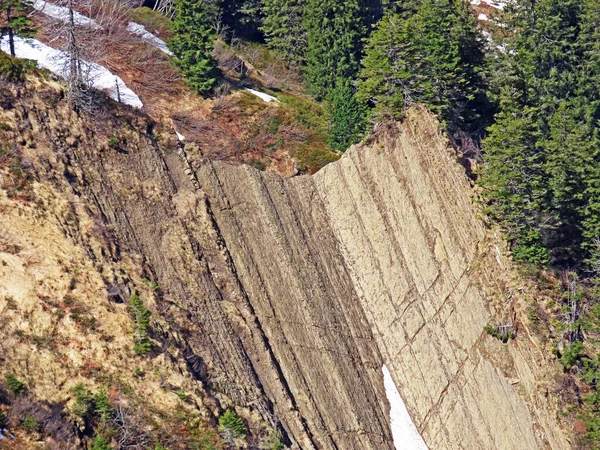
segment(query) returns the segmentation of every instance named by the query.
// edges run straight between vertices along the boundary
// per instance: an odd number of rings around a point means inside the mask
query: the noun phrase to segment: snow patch
[[[489,19],[487,15],[483,13],[480,13],[478,16],[478,20],[483,21],[488,21]]]
[[[69,8],[61,6],[41,0],[35,0],[33,4],[33,8],[48,16],[67,23],[70,19]],[[81,26],[88,26],[95,29],[101,29],[102,27],[94,20],[75,11],[73,11],[74,19],[74,24]]]
[[[268,102],[274,101],[279,103],[280,101],[275,97],[259,91],[253,89],[247,88],[245,89],[254,95],[262,99],[263,101]]]
[[[169,55],[173,54],[169,49],[167,45],[164,41],[157,37],[146,29],[143,25],[133,22],[129,22],[126,30],[133,34],[140,36],[142,39],[163,52]]]
[[[394,445],[396,450],[428,450],[428,448],[412,420],[398,390],[385,363],[382,368],[386,393],[387,398],[390,404],[390,421]]]
[[[19,37],[15,37],[14,40],[16,57],[21,58],[35,60],[40,67],[44,68],[65,79],[68,71],[68,56],[66,52],[52,48],[34,39],[26,39]],[[130,89],[125,84],[121,78],[113,74],[106,68],[98,64],[90,62],[83,62],[84,70],[89,77],[92,87],[107,92],[111,98],[140,109],[143,105],[138,96]],[[6,35],[0,42],[0,50],[10,54],[8,37]]]
[[[185,141],[185,136],[184,136],[176,130],[175,131],[175,132],[177,136],[179,141],[181,142]]]

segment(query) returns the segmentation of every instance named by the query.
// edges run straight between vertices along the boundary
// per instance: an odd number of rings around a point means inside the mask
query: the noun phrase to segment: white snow
[[[165,42],[147,30],[143,25],[133,22],[129,22],[127,28],[130,33],[135,34],[139,36],[144,40],[168,55],[172,55],[172,53]]]
[[[384,386],[386,391],[386,395],[390,404],[390,421],[394,445],[396,450],[428,450],[428,448],[413,422],[403,401],[388,369],[384,363],[382,368],[384,380]]]
[[[67,65],[68,57],[66,52],[52,48],[34,39],[26,39],[19,37],[14,38],[16,56],[20,58],[31,59],[36,61],[40,67],[44,68],[61,77],[65,78],[68,70]],[[138,96],[130,89],[125,84],[122,79],[112,73],[104,67],[98,64],[90,62],[83,62],[85,71],[89,78],[91,86],[97,89],[105,91],[115,100],[119,100],[119,95],[121,102],[137,108],[144,106]],[[9,53],[9,46],[8,37],[4,37],[0,42],[0,50]],[[117,93],[117,84],[119,93]]]
[[[69,21],[69,10],[67,7],[61,6],[41,0],[35,0],[33,4],[33,8],[48,16],[65,22]],[[83,26],[88,26],[95,29],[101,29],[102,27],[94,20],[75,11],[74,12],[74,21],[76,25]]]
[[[480,13],[478,16],[478,20],[483,21],[488,21],[489,19],[487,15],[483,13]]]
[[[262,99],[263,101],[268,102],[274,101],[279,103],[279,101],[277,98],[262,92],[253,89],[247,88],[245,89],[254,95]]]
[[[179,141],[181,142],[185,141],[185,136],[181,135],[176,129],[175,132],[177,136]]]

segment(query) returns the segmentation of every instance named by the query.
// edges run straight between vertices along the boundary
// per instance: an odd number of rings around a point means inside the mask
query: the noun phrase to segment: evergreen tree
[[[262,25],[262,6],[260,0],[222,0],[222,14],[221,18],[235,36],[250,40],[259,41],[263,40]]]
[[[361,50],[361,41],[366,32],[364,13],[360,8],[358,0],[307,0],[304,18],[304,22],[307,32],[306,69],[306,77],[313,94],[317,99],[321,100],[327,97],[335,86],[338,78],[353,79],[358,73]]]
[[[212,55],[213,45],[215,38],[213,25],[219,16],[221,6],[219,0],[175,0],[175,11],[176,15],[172,22],[172,28],[173,38],[169,40],[168,45],[174,56],[175,63],[181,70],[191,88],[199,93],[206,94],[216,85],[218,76],[217,64]]]
[[[536,264],[547,262],[548,258],[540,256],[542,247],[550,252],[553,264],[566,266],[580,263],[584,238],[585,218],[590,206],[591,196],[587,186],[599,167],[593,156],[597,147],[597,121],[590,118],[590,97],[580,89],[578,80],[582,62],[585,67],[586,56],[582,53],[581,36],[582,5],[576,0],[523,0],[507,8],[506,20],[508,35],[503,51],[496,54],[494,88],[500,111],[484,145],[486,164],[482,179],[490,204],[490,210],[509,231],[509,238],[513,241],[515,257]]]
[[[353,89],[349,80],[339,79],[331,95],[332,127],[330,135],[330,145],[334,148],[344,152],[351,145],[360,141],[364,133],[364,127],[363,120],[364,114],[354,94]]]
[[[451,131],[476,129],[482,126],[478,111],[485,110],[486,104],[481,73],[483,54],[475,22],[469,12],[467,3],[460,0],[423,0],[414,5],[414,13],[392,14],[383,18],[367,43],[359,87],[359,99],[374,106],[372,113],[375,120],[385,117],[399,118],[406,101],[424,103],[441,116]]]
[[[32,0],[0,0],[0,13],[4,16],[2,19],[2,26],[0,26],[0,39],[7,35],[9,39],[9,47],[11,56],[16,57],[15,53],[14,36],[18,34],[22,37],[31,37],[35,32],[34,23],[27,15],[27,10],[32,7]]]
[[[269,46],[283,56],[291,63],[297,65],[302,65],[305,60],[305,55],[307,44],[307,35],[304,23],[304,8],[305,2],[302,0],[264,0],[263,5],[263,9],[264,17],[262,29],[265,34],[266,40]]]

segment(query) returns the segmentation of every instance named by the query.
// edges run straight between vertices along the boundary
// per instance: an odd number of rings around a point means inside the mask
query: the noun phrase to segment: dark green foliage
[[[14,58],[7,55],[0,51],[0,79],[2,79],[11,82],[21,82],[25,80],[25,76],[29,68],[36,65],[34,64],[30,64],[28,61]]]
[[[148,331],[150,323],[151,314],[149,310],[145,307],[143,302],[139,296],[134,293],[131,297],[129,303],[129,309],[133,324],[133,332],[134,350],[138,355],[142,355],[150,351],[152,347],[148,335]]]
[[[484,326],[484,331],[490,335],[501,341],[502,343],[506,343],[510,340],[515,338],[515,335],[511,328],[502,328],[501,326],[489,323]]]
[[[569,344],[566,346],[560,359],[561,364],[563,365],[566,370],[569,370],[576,364],[583,354],[584,351],[582,342],[576,340],[576,342]]]
[[[216,0],[175,0],[175,6],[176,16],[171,23],[171,30],[174,37],[168,41],[169,48],[173,52],[176,65],[180,68],[190,87],[198,93],[207,94],[216,86],[219,74],[216,62],[212,56],[213,44],[216,37],[213,30],[213,25],[216,21],[220,13],[220,3]]]
[[[383,18],[367,43],[359,88],[359,99],[373,107],[373,120],[401,117],[403,106],[409,102],[425,103],[444,120],[450,131],[477,131],[484,123],[481,112],[487,113],[487,102],[484,93],[482,76],[483,54],[476,24],[468,9],[468,4],[462,1],[440,0],[422,0],[417,5],[414,14],[392,14]]]
[[[221,19],[228,28],[228,31],[234,36],[257,41],[262,40],[262,10],[261,0],[222,0],[222,6],[223,12]]]
[[[75,404],[72,410],[73,414],[81,417],[85,417],[91,410],[93,399],[93,394],[87,389],[83,383],[79,383],[73,387],[71,391],[75,396]]]
[[[596,2],[541,0],[537,2],[521,1],[507,8],[506,22],[508,27],[504,53],[498,53],[493,59],[493,93],[500,110],[483,146],[486,161],[481,180],[490,206],[489,211],[505,228],[513,245],[514,259],[538,265],[549,263],[559,267],[581,267],[589,259],[594,240],[600,236],[600,145],[599,112],[600,98],[597,89],[589,89],[599,78],[600,47],[598,43],[600,18]]]
[[[332,111],[331,116],[332,123],[329,142],[330,146],[340,151],[344,151],[351,145],[359,142],[364,134],[365,127],[363,119],[364,113],[355,96],[349,81],[340,79],[332,92],[330,102]]]
[[[22,395],[26,393],[27,389],[24,383],[19,380],[14,374],[8,374],[6,377],[6,385],[9,392],[15,395]]]
[[[223,433],[228,433],[232,434],[235,438],[245,438],[246,434],[246,427],[244,423],[240,417],[234,412],[228,409],[219,419],[219,430]]]
[[[32,0],[2,0],[0,3],[0,13],[3,25],[0,28],[0,39],[6,35],[9,39],[9,47],[11,56],[15,57],[14,42],[14,36],[18,35],[21,37],[32,37],[35,33],[34,23],[28,16],[28,9],[32,7]]]
[[[110,444],[110,441],[104,437],[100,435],[96,435],[92,441],[91,446],[91,450],[113,450],[113,448]]]
[[[105,389],[102,389],[96,393],[93,398],[94,407],[94,411],[99,417],[103,421],[107,421],[112,419],[114,411],[113,405],[112,405]]]
[[[264,0],[263,5],[263,11],[265,15],[263,22],[262,29],[265,35],[269,47],[285,57],[291,64],[300,65],[304,63],[307,44],[307,36],[306,29],[304,25],[304,17],[305,1],[299,0]]]
[[[39,423],[38,419],[34,416],[30,414],[25,414],[21,422],[21,425],[26,431],[31,432],[37,432],[41,431],[41,426]]]
[[[325,99],[336,85],[337,79],[352,80],[358,72],[363,38],[366,32],[364,17],[357,0],[307,0],[304,18],[304,22],[307,32],[306,69],[306,78],[310,86],[311,91],[317,99]]]

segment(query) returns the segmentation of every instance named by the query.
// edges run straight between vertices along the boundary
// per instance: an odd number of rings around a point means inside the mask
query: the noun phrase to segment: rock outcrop
[[[174,147],[155,142],[151,123],[137,112],[118,119],[112,117],[98,130],[91,118],[74,117],[64,106],[55,107],[33,100],[4,114],[3,121],[15,123],[15,139],[37,144],[25,151],[33,158],[41,180],[80,197],[89,209],[88,214],[104,224],[110,245],[94,258],[117,260],[125,253],[140,259],[162,292],[160,311],[169,316],[179,343],[184,341],[189,370],[211,396],[207,404],[236,404],[275,426],[280,422],[293,449],[394,449],[381,368],[386,363],[416,424],[431,449],[565,449],[569,447],[550,404],[538,387],[548,366],[524,331],[506,346],[482,331],[487,322],[516,308],[497,298],[504,290],[509,271],[490,243],[471,200],[469,183],[432,115],[420,107],[410,111],[404,123],[381,128],[366,142],[314,175],[285,179],[247,167],[206,161],[192,148],[186,149],[184,163]],[[119,137],[119,148],[103,143],[111,133]],[[75,232],[72,239],[86,240]]]

